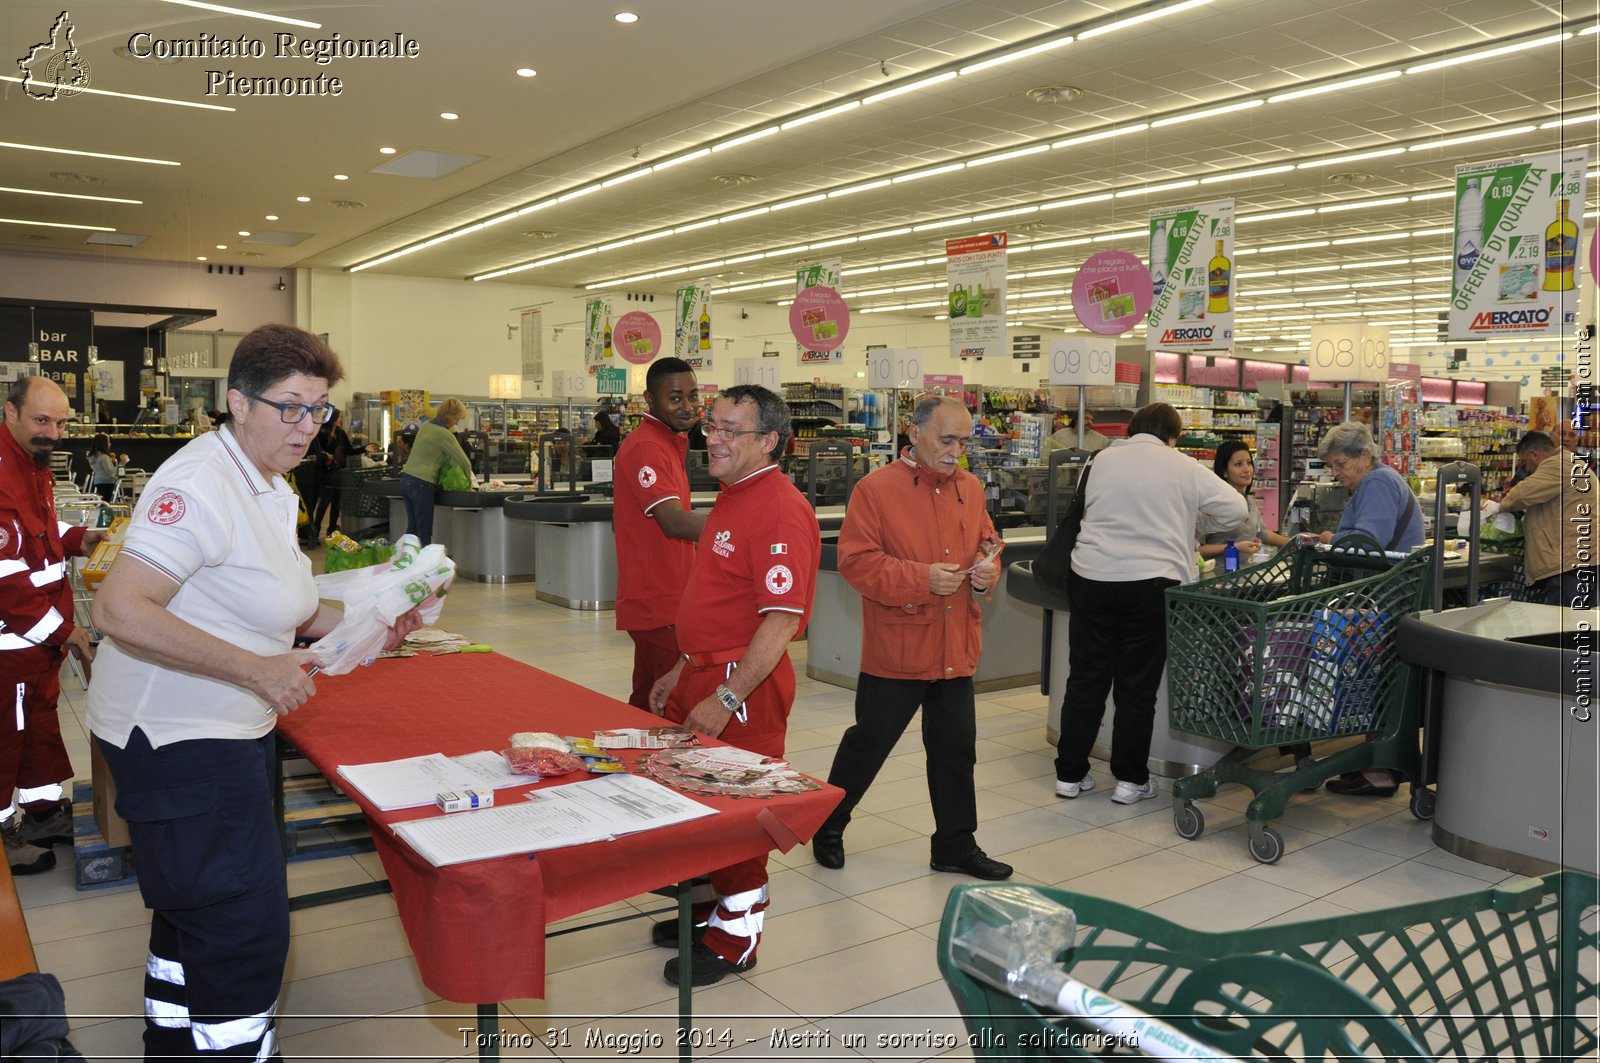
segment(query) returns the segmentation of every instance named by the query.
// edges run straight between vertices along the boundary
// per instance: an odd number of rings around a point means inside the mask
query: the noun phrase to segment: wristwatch
[[[720,705],[727,711],[731,713],[736,712],[741,704],[741,699],[725,684],[719,684],[714,692],[714,696]]]

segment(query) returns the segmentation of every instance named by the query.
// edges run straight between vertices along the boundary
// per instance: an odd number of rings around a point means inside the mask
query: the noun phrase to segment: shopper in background
[[[342,495],[342,474],[354,449],[350,437],[342,426],[342,412],[336,408],[331,421],[324,425],[318,435],[323,464],[321,487],[316,508],[311,515],[312,537],[318,540],[324,533],[324,519],[326,516],[326,534],[331,535],[337,530],[340,518]]]
[[[593,436],[586,445],[598,449],[590,454],[593,458],[614,459],[622,440],[620,429],[616,421],[617,413],[607,410],[602,410],[594,415],[593,421],[595,428]]]
[[[145,978],[146,1059],[210,1055],[276,1060],[275,1014],[290,940],[286,877],[271,787],[276,761],[274,719],[303,705],[316,691],[306,670],[316,656],[290,647],[296,635],[318,638],[337,624],[339,610],[319,602],[309,560],[295,546],[296,499],[282,476],[299,464],[320,424],[332,415],[328,389],[343,376],[338,359],[320,338],[290,325],[268,325],[241,339],[229,367],[227,401],[232,420],[223,430],[197,437],[162,464],[142,495],[118,559],[95,598],[93,616],[107,638],[89,695],[88,721],[118,787],[117,811],[128,822],[142,897],[153,913]],[[418,624],[414,610],[396,625],[398,638]]]
[[[320,431],[314,433],[301,456],[301,461],[292,471],[292,484],[299,497],[305,512],[305,520],[297,525],[298,540],[302,548],[309,549],[317,544],[316,528],[311,518],[317,509],[326,476],[326,464]]]
[[[60,668],[69,652],[82,662],[96,655],[87,629],[76,626],[66,558],[87,555],[104,537],[104,531],[59,525],[55,509],[50,459],[72,413],[66,394],[56,382],[40,376],[24,376],[10,387],[4,406],[6,432],[0,433],[0,678],[14,707],[0,713],[0,830],[9,867],[14,875],[47,871],[56,864],[51,845],[73,843],[71,801],[62,784],[74,777],[57,716]]]
[[[927,782],[935,826],[931,841],[931,868],[991,880],[1010,878],[1012,867],[989,857],[976,843],[977,815],[974,782],[976,730],[973,679],[982,651],[980,598],[987,597],[999,575],[1001,542],[987,513],[982,483],[956,465],[972,435],[972,417],[958,399],[925,397],[911,415],[908,452],[862,479],[852,496],[838,542],[838,573],[862,596],[862,647],[853,725],[843,734],[827,780],[847,793],[812,840],[817,863],[832,869],[844,866],[843,833],[858,805],[918,709],[922,709]]]
[[[679,657],[675,621],[694,561],[695,547],[707,514],[691,512],[687,468],[688,430],[698,422],[696,377],[688,363],[674,356],[653,360],[646,375],[646,415],[622,443],[614,467],[614,520],[617,555],[616,626],[627,633],[634,644],[633,685],[629,703],[648,710],[651,685],[674,667]]]
[[[1352,533],[1360,533],[1371,538],[1387,551],[1407,551],[1421,545],[1424,539],[1424,521],[1418,501],[1404,477],[1379,460],[1379,451],[1369,428],[1359,421],[1346,421],[1327,431],[1318,443],[1318,453],[1337,482],[1346,487],[1351,494],[1335,531],[1321,533],[1321,541],[1327,543]]]
[[[724,485],[706,520],[690,579],[677,616],[678,640],[683,656],[651,689],[650,706],[673,721],[755,753],[782,758],[796,685],[787,645],[804,627],[813,603],[820,544],[818,522],[810,506],[776,464],[791,429],[789,411],[781,397],[760,386],[738,385],[720,394],[707,427],[709,471]],[[769,901],[766,854],[710,873],[716,904],[704,918],[696,917],[705,930],[692,947],[692,984],[705,985],[753,968]],[[679,947],[675,920],[652,931],[656,945]],[[665,964],[665,980],[677,985],[681,976],[676,956]]]
[[[387,465],[402,468],[408,460],[416,437],[416,429],[407,429],[396,433],[392,436],[386,457]]]
[[[1083,413],[1084,423],[1083,443],[1080,448],[1073,416],[1069,411],[1056,411],[1054,419],[1055,429],[1045,442],[1043,454],[1046,458],[1054,451],[1063,449],[1081,449],[1093,453],[1104,449],[1111,444],[1111,439],[1093,429],[1094,417],[1092,410],[1085,409]]]
[[[1138,410],[1128,424],[1128,438],[1111,445],[1094,459],[1085,496],[1085,513],[1071,559],[1069,633],[1069,669],[1056,762],[1056,796],[1071,799],[1096,787],[1088,759],[1103,717],[1108,692],[1114,695],[1115,709],[1110,766],[1117,783],[1112,800],[1123,805],[1158,796],[1147,768],[1158,686],[1166,661],[1165,590],[1195,579],[1194,548],[1196,529],[1236,531],[1248,521],[1249,509],[1241,493],[1174,448],[1183,426],[1176,408],[1157,402]]]
[[[1201,558],[1214,558],[1222,556],[1229,541],[1233,541],[1242,557],[1247,558],[1259,552],[1264,546],[1275,548],[1288,544],[1289,538],[1266,528],[1263,516],[1251,490],[1255,475],[1253,457],[1247,445],[1239,440],[1226,440],[1217,447],[1213,461],[1213,471],[1243,496],[1248,508],[1247,527],[1238,530],[1237,535],[1224,530],[1201,534],[1199,552]]]
[[[1517,462],[1528,475],[1501,498],[1501,509],[1524,513],[1525,563],[1530,601],[1576,609],[1594,609],[1597,576],[1591,529],[1600,483],[1586,462],[1543,432],[1526,432],[1517,445]]]
[[[113,451],[109,434],[98,433],[93,437],[88,454],[90,469],[90,490],[109,503],[115,496],[121,467],[128,459],[120,457]]]
[[[452,429],[466,416],[465,404],[452,396],[440,402],[434,417],[419,427],[401,475],[401,490],[407,518],[407,532],[417,537],[424,547],[432,543],[435,495],[446,463],[454,463],[470,478],[471,463]]]
[[[1408,483],[1399,473],[1379,460],[1379,450],[1369,428],[1363,423],[1349,420],[1327,431],[1318,443],[1318,452],[1335,479],[1351,492],[1337,529],[1320,533],[1321,542],[1328,543],[1356,532],[1371,538],[1387,551],[1410,551],[1424,542],[1424,521],[1420,506]],[[1396,793],[1397,776],[1390,768],[1367,768],[1345,773],[1327,782],[1327,790],[1341,795],[1387,797]]]

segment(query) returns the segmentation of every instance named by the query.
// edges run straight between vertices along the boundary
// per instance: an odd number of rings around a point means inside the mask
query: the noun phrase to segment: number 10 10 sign
[[[1059,336],[1051,338],[1049,350],[1048,383],[1052,385],[1107,386],[1115,383],[1115,347],[1109,342],[1093,336]]]

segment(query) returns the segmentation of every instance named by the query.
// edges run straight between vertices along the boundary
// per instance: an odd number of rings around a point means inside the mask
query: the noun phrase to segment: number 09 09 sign
[[[1051,338],[1049,349],[1048,381],[1050,385],[1100,386],[1115,384],[1115,348],[1110,342],[1089,336],[1062,336]]]

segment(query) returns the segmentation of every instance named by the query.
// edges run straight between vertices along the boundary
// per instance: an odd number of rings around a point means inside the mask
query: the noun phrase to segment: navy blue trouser
[[[977,823],[974,781],[976,729],[973,679],[970,675],[942,680],[908,680],[858,674],[854,724],[843,734],[827,780],[847,793],[821,828],[842,831],[919,707],[924,711],[922,731],[928,787],[936,828],[931,840],[932,859],[937,862],[963,861],[975,847],[974,833]]]
[[[290,935],[286,875],[270,789],[276,750],[274,734],[255,740],[192,739],[153,749],[142,730],[134,729],[124,750],[97,738],[117,785],[116,811],[127,821],[145,905],[153,911],[145,984],[145,1060],[149,1061],[211,1057],[278,1060],[275,1020]]]
[[[436,484],[402,473],[400,483],[407,521],[406,533],[415,535],[423,546],[431,545],[436,491]]]

